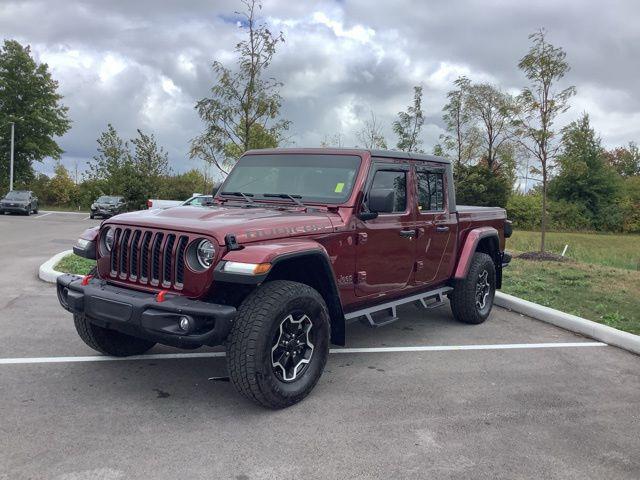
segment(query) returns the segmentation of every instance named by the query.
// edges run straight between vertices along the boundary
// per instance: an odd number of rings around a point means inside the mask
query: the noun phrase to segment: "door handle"
[[[409,229],[411,230],[400,230],[399,234],[400,234],[401,237],[410,238],[412,238],[416,236],[416,231],[413,229]]]
[[[450,230],[449,226],[436,226],[436,232],[448,232]]]

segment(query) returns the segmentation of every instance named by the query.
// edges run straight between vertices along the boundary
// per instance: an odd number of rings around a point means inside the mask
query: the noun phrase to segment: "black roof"
[[[260,154],[296,154],[320,154],[324,153],[329,155],[334,154],[358,154],[364,152],[369,152],[372,157],[380,157],[423,161],[436,162],[446,164],[452,163],[448,158],[432,155],[420,153],[389,150],[383,150],[360,148],[337,148],[333,147],[319,148],[306,148],[290,147],[288,148],[276,148],[249,150],[243,155]]]
[[[448,158],[432,155],[421,153],[412,152],[408,152],[389,150],[368,150],[372,156],[377,157],[394,158],[414,160],[426,161],[442,163],[446,164],[450,164],[451,162]]]

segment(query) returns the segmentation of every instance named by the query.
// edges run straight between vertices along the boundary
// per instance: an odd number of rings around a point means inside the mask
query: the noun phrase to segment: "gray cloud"
[[[516,64],[529,47],[527,35],[544,25],[552,42],[564,47],[573,68],[565,80],[579,89],[565,122],[588,110],[607,147],[640,139],[640,101],[636,92],[640,52],[640,32],[635,25],[640,9],[636,2],[556,1],[535,2],[481,1],[399,1],[374,3],[364,0],[291,2],[284,0],[266,0],[263,11],[272,27],[283,31],[286,39],[273,63],[271,73],[285,82],[283,115],[292,120],[291,142],[300,145],[318,145],[325,135],[342,133],[345,145],[356,143],[355,132],[372,109],[383,123],[389,140],[394,143],[390,125],[396,113],[410,103],[413,84],[423,84],[427,124],[422,137],[426,148],[431,148],[441,131],[441,109],[452,81],[461,73],[474,79],[492,81],[507,89],[520,89],[525,81]],[[95,139],[110,121],[126,137],[134,136],[136,127],[154,133],[169,152],[174,169],[180,171],[200,165],[188,159],[188,143],[202,128],[193,107],[196,100],[206,95],[214,79],[209,65],[215,58],[233,64],[232,50],[241,33],[234,23],[235,1],[135,1],[4,1],[0,6],[0,29],[4,37],[30,44],[36,57],[50,65],[73,119],[73,128],[61,140],[66,165],[82,164],[95,153]],[[51,171],[51,161],[42,168]]]

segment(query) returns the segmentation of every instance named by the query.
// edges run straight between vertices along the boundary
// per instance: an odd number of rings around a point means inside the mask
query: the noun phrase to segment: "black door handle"
[[[447,226],[436,226],[436,232],[448,232],[450,228]]]
[[[410,238],[417,236],[416,235],[416,231],[413,229],[409,229],[411,230],[400,230],[399,234],[400,234],[401,237]]]

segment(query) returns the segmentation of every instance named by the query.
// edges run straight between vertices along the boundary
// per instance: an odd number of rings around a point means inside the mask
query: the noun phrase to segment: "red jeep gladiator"
[[[503,209],[456,206],[450,161],[430,155],[357,149],[272,149],[246,152],[237,163],[209,206],[125,213],[104,221],[101,226],[84,232],[74,249],[77,254],[97,260],[97,269],[89,276],[62,275],[56,284],[60,305],[74,314],[75,329],[87,345],[107,355],[124,356],[143,354],[157,343],[188,349],[225,344],[230,381],[243,396],[271,409],[289,406],[303,399],[317,383],[326,364],[330,344],[345,345],[345,325],[356,318],[378,327],[396,321],[396,307],[411,302],[428,309],[443,304],[447,295],[455,319],[475,325],[485,321],[491,311],[495,289],[501,286],[502,268],[511,258],[503,249],[512,229]]]

